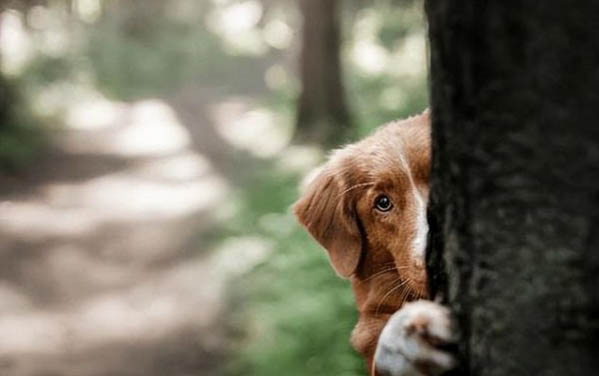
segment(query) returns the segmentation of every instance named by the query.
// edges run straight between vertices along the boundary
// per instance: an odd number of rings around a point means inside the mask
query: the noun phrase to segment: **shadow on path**
[[[170,102],[176,116],[142,128],[133,119],[139,111],[160,116],[168,106],[158,101],[145,102],[139,110],[134,103],[114,124],[98,129],[67,129],[56,134],[56,147],[19,179],[2,178],[0,197],[0,256],[3,260],[0,270],[0,374],[12,376],[179,375],[221,375],[233,339],[228,322],[226,286],[235,277],[251,266],[252,259],[243,268],[244,246],[222,250],[202,235],[218,231],[220,224],[235,213],[235,208],[221,204],[262,162],[228,144],[216,131],[208,113],[212,103],[183,95]],[[190,136],[176,142],[167,136],[178,133]],[[161,129],[169,120],[178,132]]]

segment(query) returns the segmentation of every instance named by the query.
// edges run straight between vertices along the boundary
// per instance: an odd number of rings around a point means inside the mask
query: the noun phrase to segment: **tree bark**
[[[599,2],[588,0],[569,5],[557,0],[533,1],[432,1],[427,2],[431,48],[431,88],[433,139],[433,163],[429,217],[431,229],[428,263],[432,294],[442,294],[456,313],[462,332],[460,351],[462,375],[599,375],[599,125]]]
[[[340,58],[340,30],[337,5],[337,0],[300,0],[300,5],[303,18],[303,42],[301,56],[301,74],[302,91],[299,99],[297,121],[298,138],[302,140],[330,143],[338,142],[350,129],[350,116],[346,105],[342,81]]]

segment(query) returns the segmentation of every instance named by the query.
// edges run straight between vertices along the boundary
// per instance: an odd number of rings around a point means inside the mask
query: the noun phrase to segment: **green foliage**
[[[347,77],[349,90],[351,94],[350,99],[354,109],[354,113],[359,119],[356,125],[355,134],[358,139],[370,134],[375,129],[381,125],[391,121],[401,119],[422,112],[428,105],[428,92],[425,79],[404,79],[402,83],[395,79],[391,79],[385,76],[371,77],[362,77],[354,75]],[[394,107],[390,108],[381,106],[381,96],[386,90],[397,91],[404,97],[403,103],[399,103]]]
[[[234,285],[237,290],[236,294],[244,299],[238,319],[245,327],[246,342],[231,370],[232,375],[264,376],[287,375],[361,375],[365,372],[363,362],[349,345],[349,335],[357,319],[353,297],[348,283],[336,276],[329,264],[324,251],[296,224],[288,209],[297,196],[297,177],[272,168],[253,182],[243,193],[243,206],[235,227],[239,230],[243,228],[275,241],[275,249],[268,259]],[[277,215],[276,226],[264,226],[261,219]]]
[[[422,3],[416,0],[390,1],[380,1],[377,8],[380,13],[383,20],[381,27],[378,32],[378,38],[383,45],[388,49],[392,49],[394,45],[408,36],[412,32],[423,28],[424,18],[422,14]]]
[[[161,28],[152,28],[150,24],[142,38],[136,33],[126,33],[120,25],[110,20],[106,20],[101,24],[90,30],[90,42],[86,51],[95,74],[98,86],[110,97],[129,100],[155,95],[158,93],[171,91],[183,82],[187,73],[185,62],[190,61],[190,55],[195,49],[184,36],[190,33],[182,33],[183,37],[174,37],[176,30],[165,30]]]
[[[272,241],[274,252],[262,263],[231,285],[232,299],[240,299],[236,322],[244,337],[233,360],[230,375],[265,376],[334,375],[349,376],[365,374],[363,361],[349,346],[349,337],[357,316],[349,284],[335,275],[324,252],[296,223],[288,209],[298,196],[298,174],[279,170],[273,161],[263,161],[256,176],[236,193],[234,200],[239,206],[239,212],[224,228],[201,239],[216,244],[232,236],[256,236]],[[181,23],[165,17],[142,17],[135,22],[122,10],[130,6],[122,3],[114,14],[109,12],[94,25],[78,25],[83,42],[73,51],[62,57],[38,56],[27,68],[23,76],[33,88],[73,79],[78,73],[91,78],[93,85],[109,98],[125,101],[176,94],[177,90],[194,86],[203,90],[216,88],[219,95],[247,95],[264,102],[269,109],[288,118],[294,117],[296,90],[292,83],[262,99],[265,92],[264,73],[274,63],[284,66],[287,72],[293,71],[276,51],[259,56],[238,55],[226,49],[220,37],[210,32],[204,25],[204,12],[199,12],[196,21]],[[355,124],[354,138],[361,138],[383,123],[422,111],[428,103],[425,75],[363,74],[344,56],[345,86]],[[377,0],[372,2],[354,1],[354,9],[373,11],[380,24],[375,33],[377,43],[390,53],[408,37],[423,28],[418,0]],[[14,168],[30,162],[44,139],[24,106],[16,99],[12,103],[0,126],[0,169]],[[208,8],[210,2],[199,2]],[[353,38],[350,31],[346,39]]]
[[[32,116],[27,106],[26,102],[22,97],[17,84],[0,76],[0,173],[13,173],[18,171],[32,162],[36,156],[39,150],[44,144],[45,138],[37,120]]]
[[[237,229],[258,234],[275,242],[275,250],[269,258],[235,285],[236,293],[244,299],[238,320],[245,325],[245,340],[231,374],[257,376],[294,375],[364,375],[366,371],[362,360],[349,345],[349,337],[358,316],[349,284],[335,275],[323,250],[296,224],[288,209],[297,198],[298,177],[269,167],[243,190],[242,196],[243,208],[239,216]],[[387,71],[371,75],[363,74],[344,56],[346,90],[355,120],[354,138],[361,138],[382,124],[421,112],[428,104],[425,68],[393,76]],[[381,21],[377,34],[379,44],[390,53],[408,37],[423,32],[422,3],[416,0],[379,0],[369,7]],[[270,103],[273,110],[287,114],[293,111],[294,102],[285,95],[278,93]],[[272,231],[260,225],[261,218],[272,213],[276,214],[282,228],[290,228],[290,231]]]
[[[130,32],[126,21],[117,19],[105,18],[98,24],[88,28],[89,42],[84,52],[93,70],[96,80],[96,85],[109,97],[121,100],[133,100],[170,93],[191,83],[201,83],[201,87],[216,87],[225,94],[230,88],[227,83],[235,82],[235,92],[263,85],[262,78],[263,61],[264,57],[234,56],[225,51],[218,36],[208,32],[200,20],[195,24],[177,24],[163,18],[155,19],[137,28],[135,33]]]
[[[404,118],[422,112],[428,105],[428,91],[426,75],[426,60],[413,62],[422,65],[406,72],[393,72],[396,63],[409,60],[414,52],[402,48],[409,38],[415,38],[424,44],[425,30],[422,0],[376,0],[371,4],[362,8],[357,14],[363,14],[366,10],[376,25],[374,40],[388,54],[394,56],[394,60],[388,62],[384,71],[376,74],[365,74],[352,64],[347,53],[344,60],[345,74],[344,79],[351,109],[356,120],[355,138],[359,139],[369,134],[377,127],[391,121]],[[356,43],[361,36],[348,32],[345,37],[348,43]],[[360,20],[354,16],[346,27],[349,31]]]
[[[53,57],[41,54],[39,54],[28,64],[25,71],[22,75],[20,85],[46,85],[66,80],[74,73],[76,68],[73,59],[66,57]]]

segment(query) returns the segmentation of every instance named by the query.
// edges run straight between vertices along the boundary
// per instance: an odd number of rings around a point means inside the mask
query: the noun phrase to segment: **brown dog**
[[[327,250],[333,267],[340,276],[350,279],[360,316],[352,335],[352,344],[365,358],[370,368],[392,375],[431,374],[451,366],[453,362],[450,356],[434,348],[430,343],[448,340],[451,335],[447,310],[435,303],[425,302],[405,306],[410,309],[400,309],[404,303],[427,298],[427,278],[425,268],[425,252],[428,229],[426,214],[428,195],[428,178],[430,166],[430,124],[428,111],[418,116],[386,125],[369,137],[335,152],[308,187],[306,192],[294,206],[294,211],[299,220],[316,240]],[[387,334],[379,339],[384,328]]]

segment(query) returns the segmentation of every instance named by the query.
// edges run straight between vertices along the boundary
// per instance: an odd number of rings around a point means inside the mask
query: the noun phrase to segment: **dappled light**
[[[266,70],[264,76],[264,80],[268,88],[274,91],[293,91],[297,90],[298,83],[296,82],[296,78],[292,76],[284,66],[280,64],[274,64]]]
[[[14,11],[4,11],[2,14],[2,22],[0,25],[0,50],[2,54],[2,71],[6,74],[13,75],[17,75],[22,72],[28,61],[32,58],[33,54],[32,40],[24,28],[24,21],[21,13]]]
[[[306,174],[316,166],[324,159],[324,152],[319,148],[312,146],[306,146],[292,145],[281,152],[277,162],[277,166],[280,170],[285,171],[298,172],[304,174]]]
[[[421,31],[410,34],[406,37],[402,44],[400,44],[394,52],[391,58],[392,60],[389,66],[389,73],[399,78],[404,77],[418,77],[426,74],[427,65],[426,42],[425,32]]]
[[[138,0],[126,1],[87,0],[13,2],[0,13],[0,74],[19,90],[14,126],[0,129],[0,169],[0,202],[0,254],[4,259],[0,272],[0,374],[13,376],[180,375],[224,376],[247,375],[361,374],[362,364],[345,339],[356,316],[346,286],[328,267],[325,254],[301,231],[289,209],[297,197],[299,182],[327,157],[322,145],[297,140],[296,100],[301,90],[298,62],[301,44],[301,12],[294,1],[240,0]],[[386,0],[367,5],[345,4],[339,14],[344,25],[342,55],[344,78],[354,123],[346,141],[369,132],[378,124],[421,110],[426,104],[426,54],[420,8],[410,2],[399,10]],[[396,26],[391,21],[391,9],[412,21]],[[30,131],[44,141],[33,143]]]
[[[101,5],[101,0],[78,0],[75,4],[75,9],[78,15],[81,20],[87,23],[94,23],[100,18],[102,10]]]
[[[395,76],[407,78],[412,77],[419,77],[425,74],[427,66],[426,49],[426,37],[422,28],[411,31],[403,38],[389,48],[385,46],[379,36],[383,28],[385,15],[372,9],[365,9],[359,13],[353,27],[354,40],[351,47],[351,60],[363,75],[379,75],[385,73]]]
[[[206,17],[208,29],[222,38],[225,47],[230,53],[237,54],[262,55],[266,53],[268,49],[257,26],[263,14],[263,8],[260,2],[256,0],[250,0],[239,3],[234,2],[221,8],[216,8]]]
[[[185,149],[191,145],[191,139],[186,129],[180,124],[171,108],[160,101],[149,100],[133,104],[126,116],[128,121],[120,132],[110,140],[106,146],[108,151],[126,155],[144,155],[173,153]]]
[[[362,71],[366,74],[381,74],[387,66],[387,61],[389,58],[389,53],[380,43],[378,39],[378,32],[382,23],[381,15],[371,10],[367,9],[360,12],[354,25],[353,34],[356,40],[352,48],[352,62]]]
[[[264,28],[263,34],[265,42],[271,46],[271,47],[283,50],[289,48],[293,42],[294,33],[290,26],[282,20],[278,19],[274,19],[266,24]]]
[[[140,272],[133,276],[125,274],[125,268],[102,266],[91,260],[81,259],[81,250],[53,250],[54,255],[45,266],[54,273],[75,279],[82,277],[81,273],[93,273],[86,277],[97,284],[116,285],[120,282],[136,279],[135,286],[116,292],[108,292],[82,301],[74,307],[61,310],[51,310],[44,313],[29,309],[17,296],[11,298],[21,304],[21,309],[15,315],[6,313],[0,318],[0,331],[4,334],[0,340],[0,349],[3,354],[40,352],[45,353],[57,353],[69,348],[69,343],[76,343],[79,350],[104,344],[133,339],[139,341],[156,339],[189,322],[201,327],[211,325],[220,313],[224,303],[221,298],[226,280],[248,269],[265,255],[269,248],[268,243],[257,239],[231,239],[214,254],[214,260],[192,259],[181,265],[150,275]],[[204,288],[198,291],[195,287],[199,276],[203,276]]]
[[[65,125],[71,129],[80,130],[89,130],[107,128],[116,125],[119,120],[122,119],[127,106],[125,103],[118,103],[99,97],[100,98],[80,99],[77,103],[73,103],[67,110],[65,117]]]
[[[214,107],[213,115],[215,119],[218,133],[227,141],[232,145],[238,148],[244,149],[259,157],[271,157],[277,154],[287,146],[291,139],[292,133],[292,128],[287,119],[266,108],[249,108],[248,104],[241,101],[232,100],[223,102]]]

